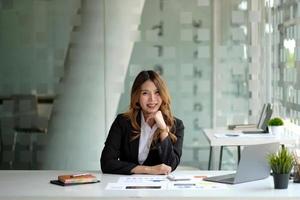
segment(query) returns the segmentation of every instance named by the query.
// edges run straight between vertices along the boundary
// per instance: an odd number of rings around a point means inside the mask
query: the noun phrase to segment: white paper
[[[108,190],[166,190],[167,188],[167,183],[121,183],[117,182],[119,183],[108,183],[105,189]]]
[[[137,184],[152,183],[167,181],[167,180],[166,176],[162,175],[163,176],[147,176],[131,175],[133,176],[128,176],[120,177],[118,181],[118,183],[122,183],[126,184],[131,183]]]
[[[203,181],[203,177],[207,177],[204,175],[187,175],[180,173],[174,173],[170,174],[173,176],[179,178],[185,178],[190,179],[185,181],[169,181],[164,175],[160,176],[151,176],[135,175],[120,177],[116,183],[108,183],[105,189],[108,190],[165,190],[175,190],[198,189],[218,189],[227,188],[228,186],[224,184],[209,182]]]
[[[215,189],[224,189],[228,188],[228,185],[224,184],[217,183],[204,181],[201,181],[197,182],[181,183],[177,183],[169,184],[168,190],[181,190],[198,189],[208,190]]]

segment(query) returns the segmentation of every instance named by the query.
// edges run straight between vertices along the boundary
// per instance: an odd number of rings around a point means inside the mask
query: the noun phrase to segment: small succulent
[[[284,123],[282,119],[278,117],[274,117],[276,118],[271,118],[273,119],[269,120],[268,125],[271,126],[280,126],[284,125]]]

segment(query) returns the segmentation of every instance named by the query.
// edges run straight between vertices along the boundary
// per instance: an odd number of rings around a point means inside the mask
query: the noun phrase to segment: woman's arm
[[[100,161],[101,163],[101,168],[103,173],[122,174],[132,174],[131,170],[138,165],[134,163],[119,160],[121,150],[122,152],[121,145],[125,137],[122,135],[124,135],[126,130],[125,128],[126,122],[123,116],[122,115],[118,115],[111,127],[107,138],[105,144],[104,148],[102,152]]]
[[[158,164],[160,165],[150,166],[139,165],[135,167],[131,170],[132,173],[137,174],[148,174],[159,175],[164,174],[166,175],[170,173],[172,169],[171,168],[170,166],[163,164]]]
[[[171,166],[173,172],[179,164],[182,153],[182,148],[184,133],[184,126],[182,121],[178,119],[176,119],[175,126],[175,130],[176,130],[175,134],[177,138],[177,140],[174,145],[169,136],[164,138],[161,142],[157,144],[158,151],[161,159],[163,163],[169,166]]]

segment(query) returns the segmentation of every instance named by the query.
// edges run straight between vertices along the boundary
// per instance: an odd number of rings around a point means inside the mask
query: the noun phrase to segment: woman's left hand
[[[161,141],[165,139],[168,135],[169,129],[166,124],[163,118],[163,116],[161,112],[162,111],[158,111],[155,115],[154,118],[156,122],[157,126],[160,130],[163,130],[160,133],[160,137]]]

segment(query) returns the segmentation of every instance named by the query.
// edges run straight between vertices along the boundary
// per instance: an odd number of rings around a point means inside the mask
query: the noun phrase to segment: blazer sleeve
[[[173,172],[176,169],[180,162],[180,160],[182,153],[182,149],[184,133],[184,126],[182,121],[178,119],[176,119],[175,126],[175,130],[176,130],[175,134],[177,138],[177,141],[173,144],[170,138],[170,137],[165,138],[164,140],[159,143],[158,144],[157,146],[160,158],[161,158],[162,162],[163,163],[167,165],[171,166]]]
[[[124,136],[122,135],[126,134],[126,127],[125,129],[126,124],[124,125],[126,122],[123,116],[119,115],[118,115],[111,127],[102,152],[100,160],[102,172],[104,173],[121,174],[132,174],[131,171],[136,165],[136,164],[129,162],[119,160],[120,156],[121,146],[125,141],[121,141],[124,140]]]

